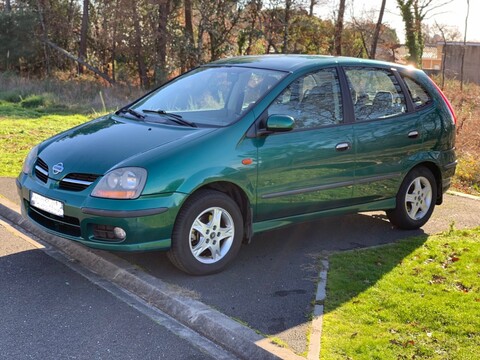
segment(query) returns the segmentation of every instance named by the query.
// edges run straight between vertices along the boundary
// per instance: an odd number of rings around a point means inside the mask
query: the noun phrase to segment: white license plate
[[[64,212],[63,203],[59,201],[47,198],[34,192],[31,192],[30,199],[30,204],[35,207],[57,216],[64,217]]]

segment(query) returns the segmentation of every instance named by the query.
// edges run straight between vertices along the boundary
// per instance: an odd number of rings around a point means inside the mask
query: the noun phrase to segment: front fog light
[[[126,238],[126,234],[125,230],[119,227],[115,227],[113,230],[115,238],[119,239],[120,240],[124,240]]]

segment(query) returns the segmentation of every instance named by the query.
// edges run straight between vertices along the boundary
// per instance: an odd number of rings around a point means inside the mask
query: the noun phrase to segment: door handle
[[[419,134],[419,132],[415,130],[412,130],[414,131],[410,131],[408,134],[408,137],[412,139],[418,138]]]
[[[338,143],[335,148],[338,151],[345,151],[350,149],[351,148],[351,144],[348,142],[341,142],[343,143]]]

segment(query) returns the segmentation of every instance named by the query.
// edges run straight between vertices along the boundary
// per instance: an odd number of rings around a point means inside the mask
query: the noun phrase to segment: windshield
[[[242,116],[287,74],[283,72],[270,70],[238,67],[203,67],[194,70],[176,79],[155,91],[135,104],[131,108],[137,112],[147,116],[147,121],[157,113],[172,113],[178,115],[192,123],[217,126],[224,126],[233,123]]]

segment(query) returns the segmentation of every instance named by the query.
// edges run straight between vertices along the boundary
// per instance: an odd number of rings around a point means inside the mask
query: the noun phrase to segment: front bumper
[[[95,198],[90,196],[90,188],[77,192],[58,189],[55,185],[54,180],[49,179],[45,185],[34,178],[21,173],[17,180],[17,187],[21,202],[22,215],[46,231],[58,236],[79,242],[89,247],[107,250],[127,251],[165,250],[171,247],[171,235],[175,219],[179,209],[186,195],[179,193],[158,194],[147,196],[142,196],[134,200],[119,200]],[[64,216],[60,217],[34,207],[30,205],[30,195],[31,191],[63,203],[64,211]],[[122,241],[112,236],[115,226],[125,230],[126,236]]]

